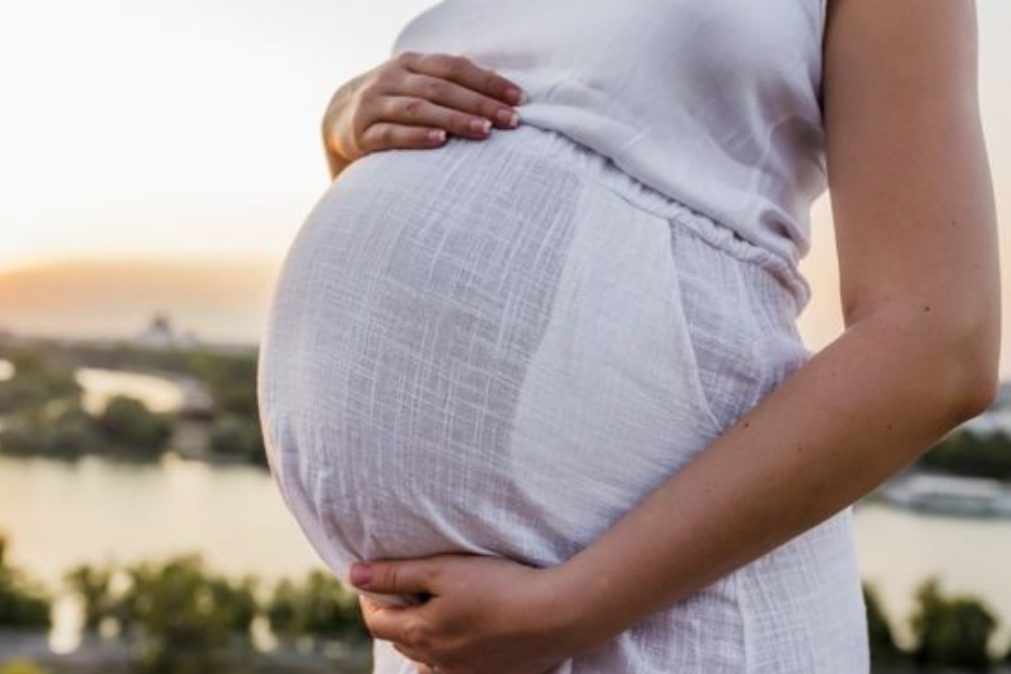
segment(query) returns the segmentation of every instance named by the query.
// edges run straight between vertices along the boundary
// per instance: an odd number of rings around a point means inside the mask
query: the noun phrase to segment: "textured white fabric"
[[[525,125],[478,142],[452,137],[442,149],[385,151],[366,156],[347,167],[310,213],[287,256],[261,348],[259,397],[271,469],[286,502],[321,557],[346,585],[349,566],[356,559],[405,558],[448,552],[500,555],[535,566],[557,565],[595,540],[810,357],[795,328],[796,300],[785,281],[783,259],[736,236],[731,230],[634,180],[600,155],[551,130]],[[568,660],[554,674],[859,674],[868,671],[865,619],[849,507],[775,550],[634,626],[594,655]],[[415,667],[383,640],[375,641],[376,674],[413,674]]]
[[[462,54],[522,85],[531,98],[519,111],[526,123],[560,132],[606,156],[636,179],[737,231],[744,238],[783,257],[794,269],[810,248],[809,206],[827,187],[820,95],[826,0],[594,0],[442,0],[404,26],[392,45],[391,55],[407,50]],[[811,293],[799,273],[794,283],[803,286],[803,306]]]

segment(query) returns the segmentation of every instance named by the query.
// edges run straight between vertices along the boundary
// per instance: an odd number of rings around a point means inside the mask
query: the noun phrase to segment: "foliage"
[[[988,609],[976,599],[964,596],[942,597],[939,591],[939,584],[936,577],[930,577],[919,586],[916,594],[918,605],[910,621],[918,642],[912,654],[915,662],[959,666],[981,667],[989,662],[987,647],[989,639],[996,626],[996,619]]]
[[[171,651],[207,653],[230,642],[234,636],[248,637],[251,626],[258,615],[265,614],[273,632],[283,638],[310,637],[359,640],[369,638],[355,594],[345,589],[333,575],[321,570],[311,571],[299,584],[285,579],[274,586],[269,602],[262,607],[256,596],[256,578],[247,577],[234,581],[207,571],[198,555],[180,555],[160,563],[142,562],[122,569],[128,580],[119,590],[113,591],[118,568],[81,565],[70,570],[65,577],[68,586],[81,600],[84,606],[86,628],[94,631],[104,619],[113,620],[119,625],[121,634],[146,642],[149,659],[156,660]]]
[[[110,566],[96,567],[84,563],[69,570],[65,576],[65,582],[71,591],[81,599],[83,605],[84,619],[84,629],[93,631],[98,628],[103,619],[115,617],[117,607],[112,591],[112,582],[115,571]]]
[[[267,619],[273,633],[281,638],[292,638],[299,634],[300,627],[299,604],[300,599],[299,590],[290,580],[284,579],[276,585],[270,599],[265,608]]]
[[[918,464],[924,468],[951,474],[976,477],[987,477],[1011,481],[1011,436],[1002,430],[998,430],[983,434],[963,427],[948,434],[920,458]]]
[[[4,451],[67,458],[111,451],[134,454],[141,458],[154,458],[164,450],[173,428],[174,418],[151,413],[138,401],[122,396],[111,399],[106,409],[96,420],[79,406],[82,390],[73,373],[80,366],[128,370],[169,372],[200,380],[207,386],[214,402],[211,410],[188,410],[183,413],[213,418],[210,443],[214,452],[267,467],[258,415],[256,383],[258,351],[254,348],[215,349],[141,348],[126,343],[110,346],[36,339],[29,348],[0,340],[0,356],[12,361],[16,369],[13,378],[0,384],[0,413],[5,415],[5,427],[0,433],[0,445]],[[65,413],[42,410],[54,405]]]
[[[50,626],[51,599],[40,585],[25,577],[20,570],[10,566],[6,560],[6,540],[0,536],[0,626],[11,628],[46,629]]]
[[[255,354],[217,354],[210,352],[194,352],[186,365],[190,373],[206,382],[212,393],[218,412],[224,414],[233,414],[248,417],[255,416],[257,410],[256,387],[257,363]]]
[[[44,670],[35,664],[27,660],[18,659],[7,663],[0,668],[0,674],[48,674],[48,670]]]
[[[881,607],[880,600],[876,588],[872,583],[865,581],[863,585],[863,596],[867,614],[869,646],[872,660],[879,662],[892,661],[900,659],[905,655],[896,645],[890,624]]]
[[[164,448],[172,432],[172,425],[165,416],[151,412],[141,400],[124,395],[116,395],[109,399],[105,409],[97,419],[109,442],[154,454],[160,453]]]
[[[370,638],[363,619],[356,594],[346,590],[334,576],[326,572],[317,570],[309,573],[303,582],[297,585],[287,580],[280,582],[275,588],[266,608],[266,612],[272,631],[282,638],[292,638],[303,635],[311,635],[324,638],[358,640]]]
[[[141,638],[141,658],[146,667],[156,670],[173,667],[175,656],[184,653],[200,661],[209,660],[213,652],[232,643],[233,637],[248,638],[250,626],[259,609],[254,593],[254,580],[249,578],[237,583],[207,572],[199,555],[182,555],[160,564],[145,562],[128,567],[129,587],[118,600],[117,617],[124,632]]]
[[[100,451],[105,446],[105,437],[95,419],[82,408],[79,399],[55,399],[32,410],[25,410],[7,420],[4,427],[0,432],[0,438],[4,451],[19,454],[31,454],[62,458],[76,458],[84,454]]]
[[[216,419],[211,428],[210,445],[213,451],[221,455],[259,463],[265,463],[265,450],[259,422],[257,416],[251,418],[229,413]]]
[[[6,355],[14,367],[14,374],[9,380],[0,382],[0,412],[6,413],[35,408],[54,400],[78,401],[83,391],[74,374],[74,369],[62,359],[52,357],[48,352],[38,348],[22,348]]]

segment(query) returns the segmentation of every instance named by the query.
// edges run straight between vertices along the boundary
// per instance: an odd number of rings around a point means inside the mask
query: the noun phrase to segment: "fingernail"
[[[486,133],[490,130],[491,122],[486,119],[474,119],[470,121],[470,127],[472,131],[482,133]]]
[[[357,586],[366,586],[371,581],[373,574],[372,568],[366,563],[354,563],[351,568],[351,582]]]
[[[527,101],[527,97],[525,92],[515,87],[512,87],[507,90],[507,96],[512,100],[514,104],[522,104]]]
[[[504,110],[504,109],[497,112],[497,117],[500,122],[510,127],[515,127],[518,122],[518,113],[514,111]]]

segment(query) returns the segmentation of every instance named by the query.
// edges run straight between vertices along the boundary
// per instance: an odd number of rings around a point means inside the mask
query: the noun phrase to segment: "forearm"
[[[583,643],[598,643],[619,633],[641,618],[663,608],[753,560],[852,503],[909,463],[974,411],[981,396],[968,394],[966,367],[956,363],[951,346],[929,336],[939,334],[929,318],[918,323],[872,317],[851,326],[838,339],[812,357],[686,466],[646,497],[601,538],[549,572],[551,590],[558,599],[559,611]]]
[[[328,148],[326,151],[326,156],[331,182],[336,179],[341,172],[351,163]]]
[[[350,82],[341,86],[333,95],[328,103],[326,110],[321,121],[321,138],[326,158],[331,181],[335,180],[342,170],[352,162],[345,158],[339,149],[335,131],[335,122],[341,106],[345,104],[350,91]]]

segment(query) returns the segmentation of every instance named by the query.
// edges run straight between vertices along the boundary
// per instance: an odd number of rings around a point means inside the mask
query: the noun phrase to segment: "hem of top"
[[[750,613],[746,604],[747,600],[744,584],[743,575],[747,573],[748,567],[744,566],[733,572],[733,584],[736,604],[741,622],[741,639],[743,666],[742,674],[752,674],[752,637],[748,617]]]
[[[663,193],[629,174],[616,165],[613,159],[555,129],[526,124],[528,128],[547,132],[558,141],[564,141],[589,154],[598,163],[592,166],[564,164],[566,169],[574,172],[582,178],[615,194],[634,207],[683,227],[710,245],[744,262],[756,265],[772,275],[787,292],[794,306],[794,317],[798,316],[808,303],[812,293],[808,282],[792,262],[779,254],[745,238],[735,229],[688,205],[680,198]],[[593,168],[605,166],[620,173],[627,185],[609,183],[601,179]],[[663,203],[663,209],[635,196],[636,189]],[[543,158],[551,159],[552,153]]]
[[[664,212],[652,206],[637,200],[619,188],[584,172],[581,176],[593,183],[610,191],[634,207],[682,227],[709,245],[743,262],[755,265],[771,275],[787,292],[794,306],[793,311],[795,318],[804,309],[811,297],[811,290],[807,281],[791,263],[779,255],[744,238],[735,230],[714,220],[710,217],[691,208],[681,201],[661,194],[666,201],[665,206],[672,212]],[[632,177],[628,177],[643,189],[652,189]]]
[[[709,244],[726,252],[742,261],[754,264],[771,273],[786,290],[794,305],[794,316],[799,315],[809,302],[812,293],[808,282],[795,266],[778,254],[760,246],[744,238],[735,230],[726,225],[722,225],[682,204],[676,204],[685,211],[679,211],[668,219],[682,225]]]

